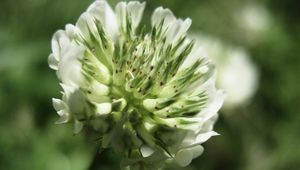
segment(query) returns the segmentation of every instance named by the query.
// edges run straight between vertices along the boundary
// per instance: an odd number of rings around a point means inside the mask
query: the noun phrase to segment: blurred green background
[[[205,152],[188,167],[181,169],[192,170],[295,170],[300,168],[300,87],[300,55],[300,4],[295,0],[160,0],[147,1],[145,16],[150,16],[151,12],[158,6],[168,7],[179,17],[184,18],[189,17],[194,21],[190,31],[208,34],[228,43],[245,48],[250,54],[260,73],[258,88],[251,101],[229,110],[222,110],[215,128],[221,135],[213,138],[204,144]],[[60,88],[54,71],[50,70],[47,63],[47,58],[51,48],[50,43],[53,33],[68,23],[75,23],[80,14],[85,10],[92,0],[0,0],[0,170],[84,170],[88,169],[97,150],[97,143],[81,134],[74,136],[71,125],[54,125],[55,121],[58,117],[52,107],[51,97],[60,97]],[[113,152],[104,152],[101,157],[100,169],[119,169],[119,157]],[[247,10],[250,5],[253,10],[250,17],[245,16],[243,11]],[[113,6],[118,2],[114,0],[108,2]],[[178,169],[178,167],[169,167],[169,169]]]

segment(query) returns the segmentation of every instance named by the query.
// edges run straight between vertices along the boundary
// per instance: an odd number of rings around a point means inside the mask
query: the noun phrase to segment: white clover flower
[[[160,7],[155,10],[151,19],[151,29],[148,33],[145,27],[139,27],[145,4],[137,1],[118,3],[114,12],[105,0],[96,0],[80,17],[75,25],[67,24],[65,30],[60,30],[55,33],[52,40],[52,52],[49,57],[49,66],[55,70],[63,88],[63,94],[62,99],[53,99],[54,108],[62,118],[57,123],[64,123],[71,122],[75,124],[75,132],[78,133],[84,126],[94,130],[100,139],[101,148],[111,148],[123,154],[122,168],[128,167],[132,169],[160,169],[166,162],[175,162],[182,166],[187,166],[194,158],[199,156],[203,151],[201,144],[218,133],[213,131],[213,126],[217,117],[217,113],[223,102],[223,93],[215,88],[215,74],[214,67],[191,39],[187,38],[186,32],[192,23],[190,19],[176,19],[171,10]]]
[[[205,34],[198,33],[198,34],[194,36],[198,36],[197,43],[202,46],[206,49],[209,56],[211,56],[214,62],[217,66],[217,85],[225,91],[226,95],[226,99],[224,105],[224,109],[232,109],[244,104],[253,96],[257,88],[258,80],[258,71],[255,65],[252,61],[246,50],[240,47],[236,47],[226,44],[219,40],[215,38]]]

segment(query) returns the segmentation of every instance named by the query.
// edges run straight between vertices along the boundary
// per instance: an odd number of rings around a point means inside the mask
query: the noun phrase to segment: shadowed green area
[[[246,48],[260,72],[258,89],[251,101],[234,109],[221,111],[219,120],[216,125],[215,130],[222,135],[214,137],[204,144],[205,151],[203,155],[193,161],[191,165],[185,168],[171,167],[166,169],[203,170],[275,170],[296,169],[300,167],[300,148],[298,144],[300,140],[300,87],[299,71],[300,63],[300,14],[296,0],[254,0],[250,1],[226,0],[152,0],[147,3],[143,24],[149,23],[148,19],[154,9],[159,6],[169,7],[179,18],[189,17],[194,21],[191,30],[194,34],[198,31],[211,35],[231,44]],[[54,125],[55,121],[58,117],[50,102],[52,97],[60,97],[60,88],[54,71],[50,70],[47,63],[47,58],[51,50],[51,37],[56,30],[63,29],[65,24],[70,23],[74,24],[79,16],[92,1],[68,0],[1,0],[0,5],[0,146],[0,169],[15,170],[21,169],[28,170],[59,170],[86,170],[92,163],[98,144],[87,134],[73,135],[72,125]],[[114,152],[104,152],[98,162],[100,169],[119,169],[119,157]],[[253,7],[263,8],[263,13],[254,10],[254,18],[249,18],[250,26],[243,12],[248,6]],[[258,22],[255,18],[266,17],[264,12],[267,12],[267,29],[256,26],[251,27],[251,21]],[[118,1],[109,1],[113,7]]]

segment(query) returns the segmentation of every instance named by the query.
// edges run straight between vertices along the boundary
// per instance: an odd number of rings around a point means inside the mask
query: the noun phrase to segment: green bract
[[[55,70],[63,88],[63,94],[62,99],[53,99],[54,106],[61,118],[58,123],[74,122],[76,134],[84,127],[88,127],[97,133],[102,148],[111,148],[123,154],[122,168],[141,169],[160,169],[165,162],[175,162],[182,166],[188,165],[192,159],[200,155],[203,151],[201,144],[217,133],[213,131],[213,125],[217,117],[217,113],[223,102],[223,93],[215,89],[215,78],[214,67],[206,58],[201,48],[195,46],[193,41],[187,38],[186,32],[191,24],[191,19],[182,20],[176,19],[170,10],[160,7],[155,10],[151,19],[151,29],[148,33],[147,28],[139,26],[145,4],[137,1],[118,3],[114,12],[104,0],[97,0],[80,17],[75,25],[67,24],[65,30],[60,30],[55,33],[52,40],[52,53],[49,57],[49,66]]]

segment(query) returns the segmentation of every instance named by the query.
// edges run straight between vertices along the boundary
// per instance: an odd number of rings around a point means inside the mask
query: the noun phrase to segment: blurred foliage
[[[193,161],[192,165],[182,169],[189,170],[277,170],[296,169],[300,167],[300,148],[298,144],[300,140],[300,87],[299,71],[300,63],[300,40],[299,3],[295,0],[246,0],[242,1],[234,0],[183,0],[152,0],[147,2],[146,14],[148,18],[155,7],[162,6],[170,8],[180,18],[189,17],[193,20],[192,32],[200,31],[212,35],[230,43],[247,48],[260,71],[260,83],[257,93],[247,105],[228,111],[221,111],[219,120],[215,129],[222,135],[213,138],[205,144],[206,150],[202,156]],[[83,135],[73,136],[71,127],[53,124],[57,117],[51,103],[51,97],[60,97],[58,81],[54,72],[48,68],[47,59],[50,49],[50,42],[52,34],[57,30],[64,28],[65,23],[75,23],[78,17],[92,1],[70,0],[1,0],[0,5],[0,132],[0,169],[49,170],[65,169],[78,170],[88,169],[97,150],[97,143]],[[248,5],[261,8],[263,12],[254,12],[258,18],[263,17],[267,19],[267,28],[263,30],[251,30],[243,21],[243,11]],[[118,157],[112,152],[105,152],[99,163],[103,165],[101,169],[118,169]],[[112,1],[111,4],[115,5],[118,1]],[[180,169],[176,166],[168,169]]]

